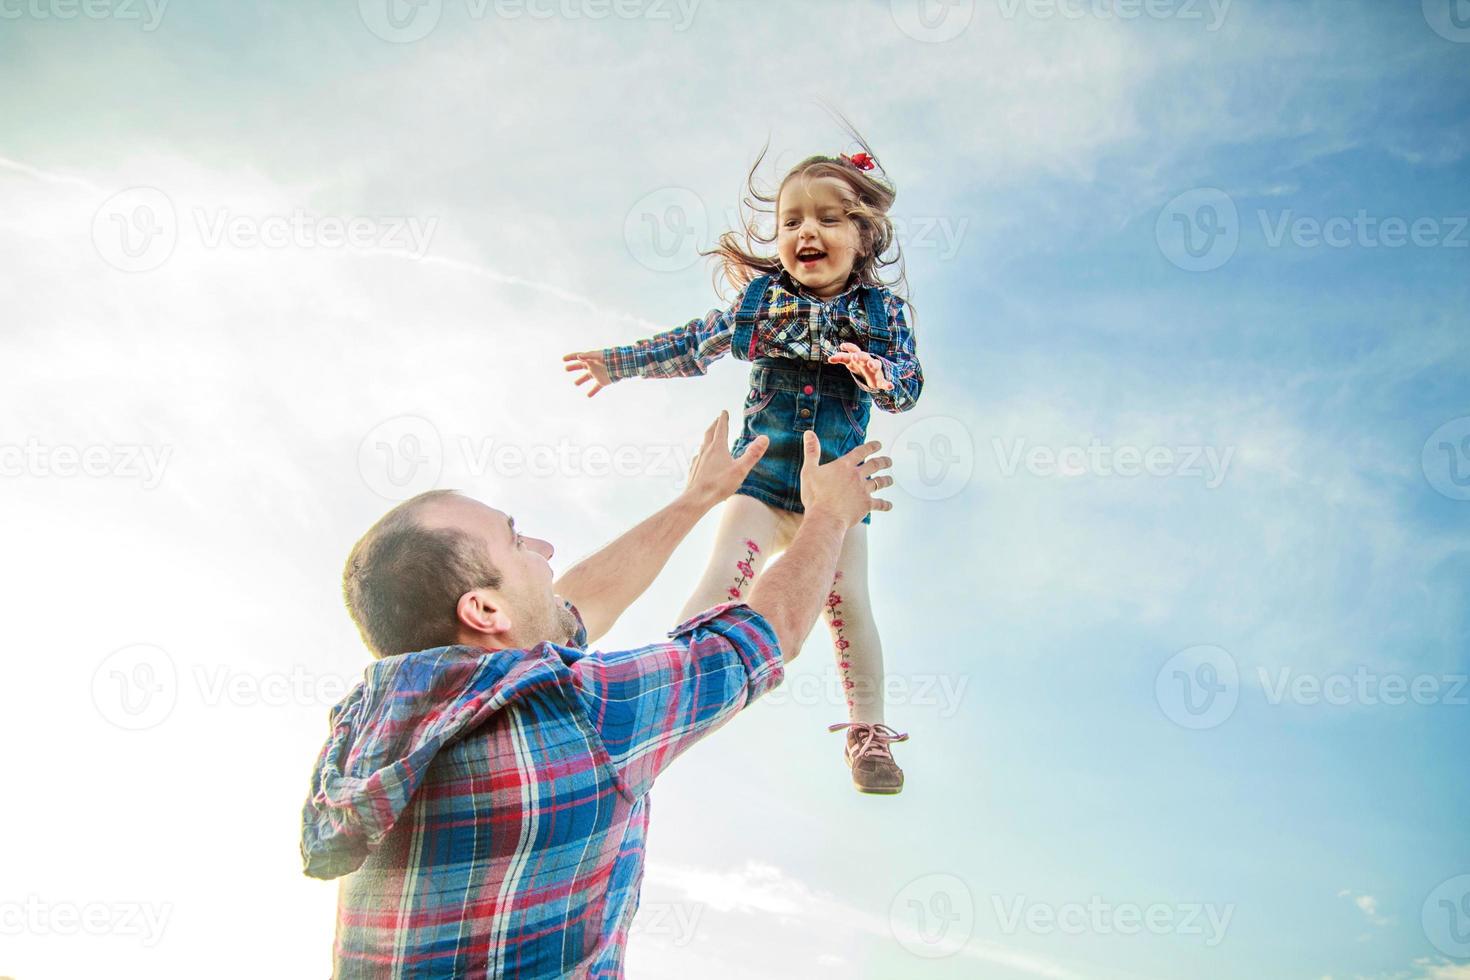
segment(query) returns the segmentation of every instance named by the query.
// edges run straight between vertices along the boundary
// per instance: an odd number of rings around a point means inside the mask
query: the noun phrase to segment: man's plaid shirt
[[[673,759],[785,676],[776,637],[768,621],[742,603],[726,603],[701,613],[669,632],[670,641],[618,653],[587,652],[585,626],[568,647],[544,642],[529,650],[491,652],[462,645],[379,659],[331,713],[331,734],[316,763],[303,816],[302,852],[306,875],[340,880],[334,956],[335,978],[620,977],[628,929],[637,909],[652,781]]]
[[[867,350],[867,317],[861,291],[872,287],[854,284],[837,296],[823,301],[810,295],[784,271],[774,278],[757,311],[754,357],[785,357],[810,362],[825,362],[846,341]],[[728,310],[715,309],[681,326],[629,345],[605,348],[601,352],[612,382],[631,377],[660,378],[704,376],[709,364],[730,351],[739,299]],[[854,377],[858,386],[869,392],[876,407],[890,413],[904,412],[916,404],[924,383],[905,301],[890,290],[879,288],[889,320],[891,339],[881,357],[893,390],[875,390]]]

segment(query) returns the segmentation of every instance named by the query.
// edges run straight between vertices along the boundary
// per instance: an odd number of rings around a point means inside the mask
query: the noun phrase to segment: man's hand
[[[842,364],[847,367],[854,377],[869,387],[884,391],[892,390],[894,385],[887,377],[885,365],[881,359],[864,351],[855,344],[850,342],[840,343],[839,352],[829,356],[828,363]]]
[[[769,439],[763,435],[753,440],[739,458],[733,458],[728,449],[729,412],[724,410],[705,432],[702,445],[691,463],[684,495],[707,508],[719,503],[735,492],[750,471],[763,456],[769,445]]]
[[[893,477],[876,475],[877,471],[892,466],[892,459],[887,457],[868,457],[881,448],[881,442],[869,441],[827,464],[820,464],[821,450],[819,438],[809,429],[804,435],[804,460],[800,475],[800,490],[803,507],[808,513],[814,510],[833,514],[843,521],[846,528],[858,524],[870,510],[892,510],[892,501],[871,496],[873,491],[892,486]]]
[[[816,620],[835,576],[838,557],[846,535],[871,510],[891,510],[892,503],[872,496],[873,491],[893,484],[892,477],[872,475],[893,464],[887,457],[866,458],[882,446],[876,441],[866,443],[827,464],[820,464],[821,448],[815,432],[804,432],[804,459],[801,475],[801,493],[805,514],[791,544],[781,557],[757,577],[747,604],[771,623],[785,662],[794,659]]]
[[[653,581],[677,546],[710,509],[732,494],[767,449],[769,440],[761,436],[736,460],[728,451],[728,415],[726,411],[706,430],[703,443],[690,468],[687,487],[675,500],[603,548],[576,564],[553,583],[553,591],[575,604],[587,627],[589,645],[602,636]]]
[[[563,359],[566,364],[565,371],[570,372],[583,371],[582,376],[576,379],[575,384],[579,386],[590,380],[594,382],[592,388],[586,393],[589,398],[613,383],[608,372],[601,350],[565,354]]]

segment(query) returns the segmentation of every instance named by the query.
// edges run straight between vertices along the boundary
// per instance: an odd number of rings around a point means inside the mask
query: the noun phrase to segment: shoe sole
[[[902,787],[892,788],[867,788],[854,783],[855,788],[861,793],[868,795],[897,795],[902,792]]]

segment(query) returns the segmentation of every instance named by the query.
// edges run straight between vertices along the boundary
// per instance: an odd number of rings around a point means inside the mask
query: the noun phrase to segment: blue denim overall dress
[[[750,386],[744,402],[742,433],[730,450],[736,457],[760,434],[769,437],[768,450],[736,491],[792,513],[804,513],[800,495],[800,472],[804,456],[804,431],[814,429],[821,443],[821,463],[827,463],[864,443],[871,410],[871,395],[859,387],[845,365],[803,361],[789,357],[754,357],[756,314],[773,276],[759,276],[748,285],[735,319],[731,353],[738,359],[751,361]],[[882,294],[877,288],[865,286],[863,300],[869,326],[867,352],[885,355],[891,334]],[[871,513],[861,523],[871,524]]]

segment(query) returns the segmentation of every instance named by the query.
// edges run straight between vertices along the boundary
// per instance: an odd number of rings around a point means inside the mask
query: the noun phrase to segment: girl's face
[[[798,177],[787,182],[777,198],[777,251],[782,266],[791,276],[820,298],[831,298],[843,290],[860,254],[861,240],[857,224],[847,215],[845,203],[852,200],[850,189],[836,177],[824,177],[810,180]]]

